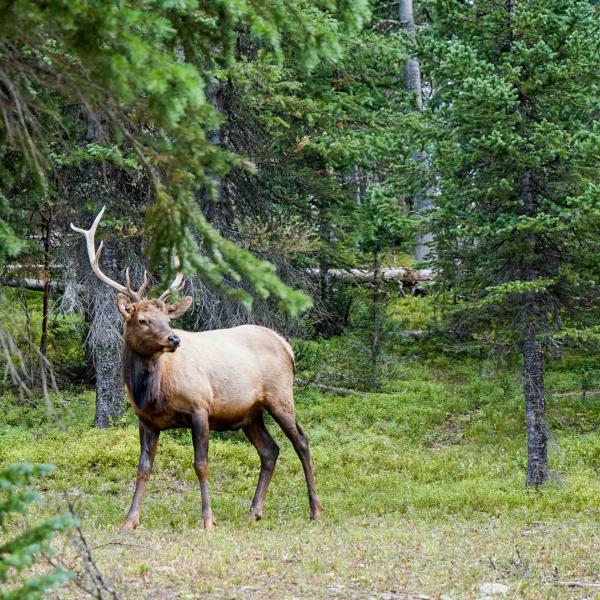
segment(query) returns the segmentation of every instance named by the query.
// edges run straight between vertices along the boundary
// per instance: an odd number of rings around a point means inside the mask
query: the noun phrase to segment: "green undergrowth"
[[[324,395],[307,387],[296,390],[297,417],[309,437],[320,496],[325,506],[324,520],[335,525],[355,517],[392,515],[426,519],[503,517],[527,522],[584,512],[596,518],[600,513],[600,396],[581,397],[575,357],[568,371],[560,364],[549,372],[548,419],[552,436],[550,459],[556,477],[538,492],[524,489],[525,449],[524,419],[518,372],[499,369],[492,364],[439,357],[433,360],[406,359],[399,366],[399,378],[387,386],[386,393],[368,393],[345,396]],[[93,391],[66,392],[51,417],[42,406],[17,405],[9,394],[0,397],[0,465],[24,460],[55,464],[56,472],[45,481],[45,510],[56,510],[67,494],[83,519],[114,530],[125,514],[132,491],[138,455],[137,427],[131,409],[112,429],[93,430]],[[192,463],[192,449],[189,431],[163,432],[144,510],[143,525],[152,530],[178,530],[195,526],[199,513],[199,498]],[[254,449],[239,432],[210,434],[210,483],[216,519],[233,525],[244,522],[257,478],[259,462]],[[307,518],[307,503],[300,463],[274,422],[267,423],[282,449],[265,508],[265,522],[273,525]]]
[[[597,532],[600,509],[600,399],[590,387],[600,366],[594,356],[572,353],[549,365],[547,376],[548,423],[552,438],[549,459],[556,475],[539,491],[524,489],[526,455],[523,406],[518,369],[487,361],[425,351],[397,358],[394,380],[385,381],[384,392],[336,396],[305,387],[296,389],[297,418],[310,439],[318,490],[326,510],[317,524],[309,522],[306,492],[300,464],[288,442],[270,419],[267,425],[282,448],[268,496],[262,522],[250,524],[246,516],[258,477],[259,457],[241,433],[211,433],[209,483],[218,528],[208,534],[199,528],[200,498],[193,468],[190,433],[186,430],[163,432],[142,513],[142,527],[130,535],[116,533],[132,498],[138,454],[137,424],[131,409],[109,430],[93,429],[94,392],[73,388],[54,400],[54,414],[49,416],[43,404],[18,404],[9,392],[0,393],[0,465],[25,460],[56,465],[56,471],[40,483],[43,501],[34,507],[31,519],[64,512],[66,498],[70,498],[101,569],[112,579],[125,599],[150,598],[305,598],[422,597],[478,598],[483,583],[496,581],[508,585],[513,598],[581,598],[579,591],[554,582],[563,580],[594,581],[599,567],[600,537]],[[60,597],[81,598],[79,589],[67,586]]]

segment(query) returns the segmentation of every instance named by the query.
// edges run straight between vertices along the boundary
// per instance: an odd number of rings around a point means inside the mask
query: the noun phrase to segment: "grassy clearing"
[[[210,452],[210,484],[218,527],[212,533],[198,529],[199,495],[193,469],[190,437],[188,431],[163,433],[142,517],[142,529],[127,537],[116,533],[131,498],[138,453],[137,430],[131,412],[112,430],[92,430],[93,393],[77,392],[65,395],[66,407],[59,412],[63,431],[50,423],[43,410],[16,406],[10,396],[0,398],[0,464],[24,460],[55,463],[57,470],[44,484],[42,513],[62,511],[65,492],[73,500],[87,534],[106,573],[116,580],[126,598],[197,597],[201,592],[224,598],[357,597],[395,593],[448,594],[455,598],[477,597],[480,584],[496,580],[508,584],[514,598],[593,598],[593,590],[572,589],[548,583],[556,579],[594,581],[599,570],[600,462],[600,398],[583,398],[577,393],[582,361],[589,369],[589,359],[573,356],[550,372],[547,383],[553,393],[575,392],[569,396],[549,395],[549,421],[555,442],[550,453],[557,480],[538,492],[524,490],[525,442],[518,374],[480,362],[440,358],[403,360],[398,379],[388,385],[387,393],[335,398],[304,389],[297,392],[298,419],[309,436],[319,491],[327,512],[317,525],[308,522],[308,505],[300,465],[290,445],[273,423],[269,424],[282,449],[261,523],[249,525],[246,515],[258,475],[258,458],[253,447],[239,434],[212,434]]]

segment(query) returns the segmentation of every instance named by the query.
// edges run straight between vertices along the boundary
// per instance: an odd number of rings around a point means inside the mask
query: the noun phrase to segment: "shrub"
[[[26,578],[23,572],[35,562],[42,551],[44,551],[55,534],[76,525],[74,517],[68,514],[41,520],[35,525],[26,529],[7,541],[2,540],[0,547],[0,583],[7,589],[0,592],[0,600],[35,600],[42,597],[43,591],[58,586],[70,579],[71,574],[62,568],[58,568],[44,574]],[[26,515],[30,504],[38,499],[38,495],[26,489],[32,482],[35,477],[47,474],[52,470],[51,465],[33,465],[29,462],[9,466],[0,472],[0,526],[3,536],[7,532],[11,514],[19,514]]]

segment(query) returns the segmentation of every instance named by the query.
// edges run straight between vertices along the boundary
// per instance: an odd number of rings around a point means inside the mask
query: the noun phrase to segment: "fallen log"
[[[376,272],[362,269],[331,269],[327,272],[331,278],[350,279],[359,282],[373,282],[377,276],[384,281],[397,281],[403,285],[412,286],[434,281],[432,269],[413,269],[406,267],[397,267],[395,268],[385,268]],[[26,289],[36,291],[44,291],[44,279],[4,277],[0,277],[0,286]],[[51,289],[64,289],[66,284],[58,279],[50,282]],[[311,277],[320,277],[321,272],[319,268],[308,268],[304,270]]]
[[[22,264],[15,263],[11,264],[7,264],[3,265],[2,270],[5,271],[41,271],[45,269],[45,265],[41,264],[28,264],[24,263]],[[53,270],[56,269],[63,269],[65,265],[57,264],[53,264],[49,267]]]
[[[333,278],[344,279],[351,279],[360,282],[373,282],[377,277],[384,281],[396,281],[408,286],[413,286],[422,283],[434,281],[432,269],[414,269],[407,267],[395,267],[393,268],[384,268],[377,271],[353,268],[351,269],[344,269],[334,268],[327,271],[328,275]],[[308,268],[305,270],[310,276],[317,277],[321,277],[321,270],[318,268]]]
[[[45,283],[43,279],[23,278],[16,278],[0,277],[0,286],[22,289],[25,289],[33,291],[44,291],[44,287]],[[66,283],[57,279],[56,281],[50,281],[49,284],[50,288],[54,290],[64,290]]]
[[[424,337],[426,333],[424,330],[397,330],[397,332],[402,338],[409,339],[419,339]]]
[[[320,391],[342,396],[361,394],[366,393],[355,389],[331,386],[314,382],[304,380],[299,378],[295,378],[294,384],[303,387],[312,387]]]

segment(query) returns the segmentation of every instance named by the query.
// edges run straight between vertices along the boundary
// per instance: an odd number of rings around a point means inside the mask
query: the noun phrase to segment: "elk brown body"
[[[205,332],[189,332],[170,328],[170,320],[184,314],[192,304],[192,297],[186,297],[174,304],[165,303],[168,292],[155,300],[142,299],[142,288],[137,292],[131,291],[128,276],[126,288],[102,275],[101,279],[119,291],[116,303],[125,321],[123,363],[125,385],[132,407],[139,419],[140,455],[135,492],[129,512],[121,528],[126,531],[139,527],[141,502],[148,482],[161,430],[175,428],[191,428],[194,448],[194,467],[199,480],[202,502],[202,523],[205,528],[213,527],[214,521],[208,490],[208,453],[209,431],[242,429],[259,454],[261,466],[257,488],[250,509],[250,517],[257,520],[261,518],[266,494],[280,450],[264,425],[264,413],[270,414],[293,444],[302,464],[307,484],[311,519],[317,518],[322,509],[317,495],[307,439],[296,420],[293,394],[294,358],[292,349],[282,337],[268,328],[250,325]],[[93,239],[96,227],[103,213],[103,208],[89,231],[73,228],[86,236],[90,262],[98,277],[100,248],[96,253]],[[183,278],[179,273],[167,292],[181,285]]]

